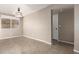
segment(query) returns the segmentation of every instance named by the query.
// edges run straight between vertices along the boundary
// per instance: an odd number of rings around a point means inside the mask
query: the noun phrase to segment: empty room
[[[77,4],[0,4],[0,54],[75,54],[79,53],[79,39],[78,41],[79,37],[79,19],[78,21],[79,17],[79,5]]]

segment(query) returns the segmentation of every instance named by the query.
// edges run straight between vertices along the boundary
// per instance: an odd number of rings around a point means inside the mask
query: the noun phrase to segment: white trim
[[[29,36],[23,35],[24,37],[34,39],[32,40],[36,40],[47,44],[51,45],[51,43],[47,42],[46,41],[35,38]]]
[[[58,41],[67,43],[75,45],[74,44],[74,43],[66,41],[58,40]]]
[[[14,36],[10,37],[0,38],[0,40],[12,38],[24,36],[22,35],[18,36]]]
[[[10,37],[0,38],[0,40],[12,38],[19,37],[23,36],[24,37],[30,38],[34,40],[40,41],[47,44],[51,45],[52,44],[43,40],[37,39],[29,36],[23,35],[19,35],[21,36],[14,36]]]
[[[72,50],[76,53],[79,53],[79,51],[77,50]]]

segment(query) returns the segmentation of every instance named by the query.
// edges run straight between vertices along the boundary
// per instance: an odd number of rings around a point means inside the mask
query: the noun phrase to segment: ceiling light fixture
[[[16,17],[23,17],[22,12],[21,13],[20,8],[18,8],[16,13],[15,16]]]

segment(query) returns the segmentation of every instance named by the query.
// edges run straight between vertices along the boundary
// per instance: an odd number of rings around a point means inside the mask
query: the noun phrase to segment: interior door
[[[63,11],[59,13],[58,19],[59,19],[58,23],[59,27],[59,40],[67,42],[74,42],[74,9],[73,8],[71,9],[63,10]]]
[[[53,39],[59,40],[58,39],[58,13],[54,14],[53,15]]]

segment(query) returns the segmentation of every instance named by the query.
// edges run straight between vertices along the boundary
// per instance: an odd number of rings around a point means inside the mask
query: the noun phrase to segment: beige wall
[[[79,53],[79,5],[75,5],[74,10],[74,14],[75,18],[74,19],[74,28],[75,26],[74,31],[74,49],[77,53],[78,50]]]
[[[31,14],[25,17],[24,18],[23,24],[24,22],[23,26],[24,24],[23,30],[24,28],[24,35],[27,37],[39,40],[41,40],[50,44],[51,42],[51,11],[49,7],[47,8],[45,8],[37,12]]]
[[[74,8],[69,8],[67,9],[66,9],[59,13],[59,25],[61,25],[61,27],[59,27],[59,40],[73,43],[74,41]]]
[[[23,35],[22,34],[22,21],[19,20],[20,23],[17,28],[5,28],[7,29],[1,28],[1,16],[0,18],[0,39],[5,39],[14,37],[19,36]],[[13,18],[11,17],[9,16],[9,18]]]
[[[54,6],[55,10],[56,9],[61,8],[68,8],[72,6],[66,5],[55,5],[57,6],[54,5],[52,5],[43,9],[33,13],[25,16],[23,20],[23,32],[24,30],[23,34],[24,36],[35,39],[43,41],[50,44],[51,42],[51,10],[53,7]]]

